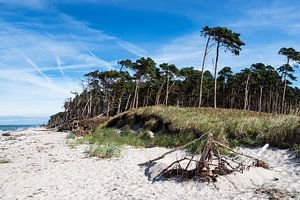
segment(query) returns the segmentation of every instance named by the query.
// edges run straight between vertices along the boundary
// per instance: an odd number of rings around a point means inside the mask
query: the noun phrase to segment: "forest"
[[[240,109],[279,114],[298,114],[300,99],[300,89],[291,84],[296,80],[295,73],[295,69],[300,62],[300,53],[292,47],[283,47],[278,50],[278,56],[282,56],[287,61],[279,66],[273,66],[262,63],[254,63],[250,66],[247,66],[235,74],[230,66],[220,67],[219,59],[221,51],[238,56],[242,50],[244,43],[241,39],[239,34],[225,27],[210,27],[206,26],[202,28],[200,35],[206,41],[203,58],[199,58],[199,62],[201,61],[201,68],[177,66],[170,63],[157,63],[150,57],[143,57],[136,60],[125,59],[118,62],[118,66],[114,70],[106,71],[93,71],[84,75],[83,90],[81,93],[73,93],[75,96],[66,100],[64,104],[64,112],[52,116],[52,120],[59,118],[62,124],[75,119],[80,120],[90,118],[97,116],[113,116],[132,108],[144,107],[158,105],[185,107],[208,107],[234,109]],[[213,70],[209,72],[208,68],[207,55],[214,53]]]

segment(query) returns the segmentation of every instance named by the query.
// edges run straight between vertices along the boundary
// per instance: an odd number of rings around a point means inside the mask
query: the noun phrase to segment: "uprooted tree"
[[[197,139],[190,142],[182,146],[173,149],[167,152],[156,158],[144,163],[138,165],[143,165],[150,164],[165,157],[165,156],[178,150],[183,149],[192,144],[198,141],[202,141],[201,142],[197,150],[190,155],[187,155],[182,158],[175,161],[165,168],[157,175],[153,178],[153,182],[157,180],[162,176],[169,178],[178,178],[181,180],[193,179],[205,181],[217,181],[217,177],[220,175],[227,175],[233,172],[238,172],[243,173],[244,170],[248,169],[253,166],[258,167],[262,167],[270,170],[270,166],[265,162],[257,158],[269,145],[267,144],[254,156],[250,156],[243,153],[238,152],[223,144],[213,139],[213,134],[208,133],[203,135]],[[238,161],[232,157],[237,155],[241,156],[245,158],[241,161]],[[234,156],[229,156],[221,153],[225,150],[230,153]]]

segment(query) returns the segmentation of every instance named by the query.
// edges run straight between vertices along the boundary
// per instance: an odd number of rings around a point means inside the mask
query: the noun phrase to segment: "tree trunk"
[[[219,49],[220,43],[219,39],[217,43],[216,54],[216,58],[214,72],[214,108],[217,108],[217,73],[218,67],[219,53]]]
[[[137,78],[136,81],[135,90],[134,94],[133,103],[131,108],[135,108],[137,104],[136,102],[138,102],[138,94],[137,96],[138,92],[138,86],[139,82]]]
[[[91,117],[92,111],[92,97],[93,99],[92,94],[90,90],[89,106],[88,109],[88,116]]]
[[[128,109],[129,105],[129,104],[131,97],[132,94],[130,93],[127,100],[125,107],[125,111]]]
[[[163,87],[163,86],[165,83],[165,78],[164,80],[157,92],[156,98],[155,105],[158,105],[160,102],[160,98]]]
[[[148,106],[150,97],[152,96],[152,87],[151,89],[148,96],[147,95],[146,104],[146,108]]]
[[[119,98],[118,107],[117,114],[119,114],[121,110],[121,108],[122,96]]]
[[[258,112],[261,112],[262,108],[262,101],[263,89],[263,85],[261,85],[260,88],[260,94],[259,101]]]
[[[289,57],[287,60],[287,65],[285,67],[284,82],[284,87],[282,101],[282,113],[284,113],[285,105],[285,97],[286,93],[287,81],[287,68],[289,64]]]
[[[139,98],[139,94],[137,89],[136,100],[136,104],[135,108],[138,108]]]
[[[169,75],[167,72],[167,81],[166,94],[166,98],[165,105],[168,106],[168,102],[169,88]]]
[[[199,101],[198,107],[201,107],[202,103],[202,99],[203,87],[204,71],[204,69],[206,57],[208,53],[208,47],[210,39],[210,36],[208,36],[207,42],[205,48],[205,50],[202,62],[201,75],[200,86]]]
[[[248,103],[248,110],[252,109],[251,108],[251,97],[252,97],[250,93]]]
[[[244,105],[244,110],[246,110],[248,105],[248,98],[249,94],[248,96],[249,90],[249,84],[250,74],[248,74],[246,82],[245,90]]]

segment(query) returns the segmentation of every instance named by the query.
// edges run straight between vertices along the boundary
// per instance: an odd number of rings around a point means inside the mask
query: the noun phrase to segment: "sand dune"
[[[157,173],[159,169],[172,161],[176,158],[180,158],[183,152],[175,152],[151,167],[141,167],[137,164],[155,157],[165,152],[166,148],[139,148],[125,147],[120,158],[102,159],[87,157],[84,152],[86,146],[82,145],[75,148],[69,148],[65,142],[66,133],[60,133],[40,128],[36,128],[13,133],[11,138],[0,136],[0,159],[6,159],[12,162],[0,165],[0,199],[6,200],[17,199],[128,199],[224,199],[267,199],[272,196],[279,199],[300,199],[300,161],[294,158],[292,152],[287,150],[267,149],[261,158],[268,162],[274,168],[270,170],[259,168],[252,168],[242,174],[235,173],[225,177],[220,177],[216,183],[203,183],[192,181],[179,183],[174,180],[163,180],[152,183],[151,178]],[[241,148],[243,152],[255,154],[259,149]]]

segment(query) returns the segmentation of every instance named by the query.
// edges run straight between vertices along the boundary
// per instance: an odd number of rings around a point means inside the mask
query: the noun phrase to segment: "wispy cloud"
[[[53,83],[52,82],[48,76],[42,72],[42,71],[29,57],[24,54],[21,54],[26,60],[30,65],[34,67],[36,71],[38,71],[41,76],[45,78],[45,80],[49,82],[49,83]]]
[[[25,0],[27,1],[19,0],[0,0],[0,6],[1,4],[3,5],[17,7],[22,7],[36,9],[41,9],[46,7],[46,5],[50,5],[46,3],[48,2],[44,0]]]
[[[62,61],[60,59],[57,53],[55,52],[54,51],[55,61],[56,59],[57,66],[63,78],[65,77],[63,70],[61,66]]]
[[[269,2],[261,1],[257,1],[256,5],[254,3],[247,7],[237,6],[237,10],[242,14],[235,20],[231,20],[230,22],[223,20],[225,24],[231,27],[239,29],[245,29],[248,31],[257,31],[257,29],[265,28],[274,30],[275,29],[285,32],[289,32],[290,28],[297,26],[300,17],[300,13],[298,12],[300,5],[292,1],[280,1],[274,0],[276,1],[267,1]]]
[[[204,39],[200,37],[200,33],[199,32],[195,32],[193,33],[184,35],[180,37],[173,39],[170,43],[162,45],[161,47],[157,48],[158,50],[153,56],[158,63],[168,62],[176,64],[180,67],[193,66],[198,67],[201,60],[201,57],[203,53],[204,41]]]
[[[119,46],[125,49],[131,53],[136,55],[140,57],[144,57],[147,53],[145,50],[133,44],[123,40],[117,39],[116,41]]]
[[[221,53],[220,60],[220,67],[230,66],[236,71],[243,67],[249,67],[252,63],[261,62],[275,66],[279,66],[283,62],[283,58],[277,54],[279,48],[286,46],[292,46],[300,50],[299,41],[300,22],[299,4],[291,3],[294,1],[252,1],[247,3],[235,0],[223,2],[218,2],[218,7],[211,14],[205,1],[176,1],[177,5],[172,1],[157,1],[140,4],[136,1],[120,0],[112,2],[107,0],[103,1],[87,0],[95,4],[104,4],[121,7],[133,11],[151,11],[168,13],[183,16],[194,23],[193,29],[185,30],[179,33],[164,33],[172,35],[173,39],[162,39],[157,36],[157,41],[146,42],[142,45],[135,42],[124,40],[121,35],[117,36],[106,30],[98,30],[96,25],[90,24],[86,21],[81,21],[60,11],[56,4],[62,4],[84,2],[80,0],[67,0],[57,1],[35,0],[22,1],[16,0],[7,1],[0,0],[0,44],[0,114],[28,114],[32,112],[50,114],[60,110],[64,99],[70,96],[70,91],[80,91],[79,80],[84,74],[92,70],[105,70],[114,69],[118,59],[129,58],[133,59],[143,56],[153,57],[157,63],[167,62],[176,64],[179,68],[193,65],[196,69],[200,69],[205,41],[200,35],[199,29],[203,24],[227,26],[238,32],[242,33],[242,38],[246,44],[242,51],[240,56],[233,56],[229,53]],[[211,60],[215,57],[213,50],[207,59],[206,69],[212,69]],[[171,22],[176,26],[176,20]],[[152,4],[157,5],[154,9]]]
[[[63,100],[71,96],[70,91],[80,91],[81,87],[79,83],[83,75],[93,69],[104,70],[113,69],[116,57],[110,60],[102,59],[102,57],[110,58],[104,49],[115,49],[121,52],[128,52],[134,57],[141,55],[142,49],[133,44],[123,40],[120,38],[106,34],[103,31],[90,28],[87,24],[55,10],[50,11],[51,14],[46,14],[39,20],[25,16],[21,13],[14,13],[8,10],[7,12],[0,12],[0,42],[2,45],[0,47],[0,93],[2,94],[0,99],[0,115],[23,114],[28,114],[32,113],[49,115],[61,110]],[[6,15],[13,16],[17,19],[12,22],[5,19]],[[52,26],[57,28],[52,30]],[[43,9],[41,6],[37,9]]]
[[[270,43],[257,43],[253,42],[243,47],[240,56],[235,56],[227,52],[221,51],[219,61],[219,68],[223,67],[228,66],[232,67],[234,71],[238,71],[243,68],[252,66],[251,64],[259,62],[265,63],[274,66],[275,68],[281,65],[284,61],[284,57],[278,55],[278,52],[281,47],[288,46],[292,46],[297,49],[300,49],[300,47],[295,40],[284,39],[276,42]],[[201,37],[199,32],[193,32],[195,33],[184,35],[174,39],[170,43],[162,45],[156,53],[152,55],[159,63],[165,62],[174,63],[180,68],[189,66],[193,66],[199,70],[203,57],[203,52],[205,45],[205,38]],[[206,63],[206,69],[213,71],[212,61],[215,57],[215,52],[211,51],[207,58]]]

